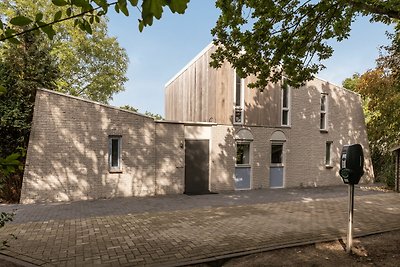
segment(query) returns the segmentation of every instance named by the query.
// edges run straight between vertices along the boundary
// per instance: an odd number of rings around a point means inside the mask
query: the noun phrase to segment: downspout
[[[158,160],[157,149],[156,150],[157,146],[157,123],[153,117],[154,133],[154,145],[153,143],[154,151],[154,156],[155,154],[154,161],[154,196],[158,195],[157,194],[157,164]]]

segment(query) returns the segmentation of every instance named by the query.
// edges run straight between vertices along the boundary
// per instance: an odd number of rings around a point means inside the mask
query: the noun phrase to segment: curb
[[[218,261],[225,261],[234,258],[241,257],[253,254],[265,252],[275,250],[295,247],[314,244],[319,243],[330,242],[343,239],[343,237],[339,237],[333,238],[325,238],[299,242],[290,243],[279,245],[267,246],[245,250],[224,254],[219,256],[215,256],[194,260],[192,260],[175,264],[163,264],[162,266],[168,267],[172,267],[189,266],[199,264],[210,263]],[[400,231],[400,226],[395,228],[378,230],[379,231],[366,232],[362,233],[354,234],[353,238],[357,238],[380,234],[395,231]],[[154,266],[159,266],[158,264]]]

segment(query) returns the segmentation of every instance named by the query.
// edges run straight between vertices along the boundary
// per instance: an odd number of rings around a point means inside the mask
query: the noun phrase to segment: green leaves
[[[13,221],[13,218],[14,214],[12,213],[1,212],[0,215],[0,228],[3,227],[4,227],[5,223],[8,222]]]
[[[13,18],[10,21],[10,22],[12,25],[21,26],[25,26],[33,22],[32,21],[32,20],[24,16],[17,16]]]
[[[35,22],[37,22],[42,21],[43,17],[43,13],[40,12],[36,14],[35,17]]]
[[[40,28],[48,37],[50,40],[54,40],[53,39],[56,34],[56,32],[53,27],[48,25],[49,26],[45,26],[41,28]]]
[[[139,19],[139,30],[142,31],[145,26],[151,26],[153,23],[153,18],[161,19],[164,6],[168,6],[173,13],[177,13],[182,14],[184,13],[187,7],[189,0],[175,0],[171,1],[163,0],[142,0],[142,8],[141,19]],[[139,2],[137,1],[129,1],[136,4]]]
[[[54,21],[59,21],[61,19],[62,15],[62,11],[61,10],[57,12],[56,13],[54,16],[53,22]]]
[[[51,0],[51,4],[55,7],[52,15],[45,17],[40,11],[31,18],[27,16],[18,15],[9,19],[9,25],[4,25],[0,18],[0,41],[9,40],[14,43],[19,43],[18,36],[26,31],[37,30],[42,30],[51,40],[56,33],[52,25],[61,21],[71,19],[75,20],[75,25],[81,30],[89,34],[93,32],[92,25],[100,22],[100,17],[106,15],[109,7],[113,5],[117,13],[121,12],[126,16],[130,16],[129,7],[136,7],[139,11],[140,17],[138,20],[140,32],[146,26],[152,26],[154,18],[161,19],[165,7],[168,6],[172,13],[176,13],[183,14],[187,8],[187,5],[190,0],[120,0],[113,2],[106,0]],[[21,30],[14,27],[25,27]],[[140,5],[141,9],[137,8]]]
[[[0,158],[0,173],[2,173],[4,175],[8,175],[15,172],[22,163],[18,160],[21,156],[21,154],[19,153],[13,153],[4,158]]]
[[[52,0],[52,3],[57,6],[64,6],[69,5],[67,4],[69,3],[64,0]]]
[[[315,74],[325,67],[321,62],[333,55],[333,48],[328,44],[328,40],[341,41],[349,37],[352,21],[361,12],[365,15],[387,11],[388,15],[396,18],[396,14],[390,14],[389,10],[400,15],[399,6],[394,4],[395,1],[380,1],[372,0],[360,1],[356,0],[350,1],[309,1],[287,0],[283,1],[245,0],[238,1],[216,0],[216,5],[221,11],[221,15],[212,31],[217,49],[213,55],[211,65],[218,68],[223,61],[228,61],[241,73],[245,76],[255,75],[259,78],[249,86],[262,89],[266,87],[269,82],[278,82],[284,74],[289,77],[289,85],[296,87],[301,86],[308,80],[312,79]],[[385,8],[379,8],[384,4]]]
[[[0,96],[6,93],[7,91],[7,90],[4,86],[0,84]]]
[[[117,4],[116,5],[116,9],[118,6],[118,8],[125,16],[129,16],[129,12],[127,6],[127,1],[125,0],[118,0]]]
[[[181,0],[179,1],[170,1],[169,5],[171,12],[175,13],[184,14],[185,10],[187,9],[187,5],[189,2],[189,0]]]

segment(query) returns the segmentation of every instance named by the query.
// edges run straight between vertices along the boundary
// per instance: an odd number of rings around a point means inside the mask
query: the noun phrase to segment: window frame
[[[271,148],[270,157],[270,166],[277,167],[284,167],[285,158],[284,157],[285,142],[272,141],[271,143],[270,150]],[[279,146],[277,145],[281,146],[282,150],[281,151],[281,162],[279,163],[273,163],[272,160],[272,147],[275,146]]]
[[[326,93],[321,93],[320,102],[320,116],[319,127],[321,132],[328,132],[328,94]],[[323,99],[325,99],[324,102],[324,106],[321,104],[323,104]],[[324,107],[324,110],[323,108]],[[322,127],[323,126],[325,127]]]
[[[286,84],[286,78],[282,78],[281,91],[281,118],[280,123],[282,127],[291,127],[291,90],[290,86]],[[284,105],[284,101],[285,91],[286,93],[287,106],[285,108]],[[284,117],[285,112],[287,115],[287,122],[288,123],[284,124]]]
[[[332,151],[333,141],[326,141],[325,146],[325,158],[324,160],[326,169],[327,168],[331,168],[333,167],[333,163],[332,156],[333,155]],[[328,158],[328,154],[329,156],[329,161]]]
[[[236,143],[236,150],[235,163],[235,167],[251,167],[251,162],[252,158],[251,153],[251,141],[245,140],[237,140]],[[238,164],[237,162],[238,156],[237,158],[238,148],[239,145],[248,145],[248,163],[242,163]]]
[[[122,136],[118,135],[109,135],[108,138],[108,147],[109,145],[108,154],[108,160],[109,172],[113,173],[118,172],[122,172],[122,158],[121,154],[122,144]],[[118,152],[117,157],[118,165],[116,166],[111,165],[113,164],[113,140],[117,140],[118,144]]]
[[[240,99],[239,107],[236,102],[237,102],[237,95],[238,91],[237,84],[238,86],[237,79],[238,77],[235,69],[233,77],[234,75],[234,81],[233,90],[234,92],[233,97],[234,95],[233,104],[233,124],[237,125],[241,125],[244,124],[244,79],[240,77],[240,89],[239,87],[240,93],[239,91]],[[237,116],[236,115],[239,111],[240,113],[240,121],[236,121]]]

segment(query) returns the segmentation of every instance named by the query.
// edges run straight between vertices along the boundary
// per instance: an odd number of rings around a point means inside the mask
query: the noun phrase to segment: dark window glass
[[[241,123],[242,121],[242,109],[240,108],[235,108],[235,122],[237,123]]]
[[[326,95],[322,95],[321,98],[321,111],[326,111]]]
[[[319,114],[321,115],[320,118],[320,129],[326,129],[326,121],[325,117],[326,119],[326,114],[324,113]]]
[[[237,151],[236,164],[250,164],[249,156],[250,148],[250,144],[237,144]]]
[[[283,151],[283,145],[281,144],[272,144],[271,149],[271,163],[282,163],[283,161],[282,157]]]
[[[287,110],[283,110],[282,113],[282,125],[286,125],[290,124],[288,122],[288,115],[289,111]]]
[[[119,139],[118,139],[114,138],[116,139],[111,139],[111,167],[119,167]]]
[[[331,165],[331,148],[332,142],[327,142],[326,145],[326,153],[325,164],[327,165]]]
[[[236,76],[235,93],[236,97],[235,102],[235,106],[241,106],[241,79],[237,74]]]
[[[286,86],[282,88],[282,105],[284,108],[288,108],[288,87]]]

